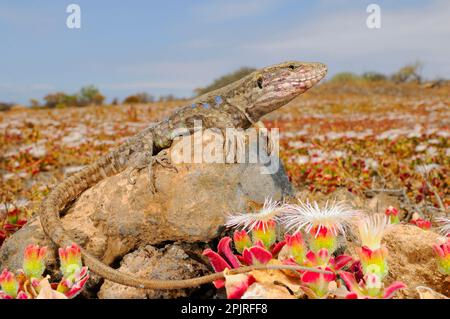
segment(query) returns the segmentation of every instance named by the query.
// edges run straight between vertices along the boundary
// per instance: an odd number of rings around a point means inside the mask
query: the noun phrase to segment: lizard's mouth
[[[300,75],[296,80],[292,82],[293,87],[297,89],[308,89],[312,87],[325,77],[327,73],[327,68],[324,64],[321,69],[313,71],[309,73],[305,73]]]

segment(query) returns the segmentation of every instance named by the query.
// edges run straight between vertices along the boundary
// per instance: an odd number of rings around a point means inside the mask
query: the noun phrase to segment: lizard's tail
[[[101,159],[65,180],[54,189],[50,193],[42,203],[41,208],[40,220],[45,233],[59,246],[68,246],[75,242],[65,231],[59,216],[61,211],[68,203],[77,198],[79,194],[102,179],[123,170],[125,168],[112,156],[118,152],[112,152],[107,156],[101,158]],[[114,269],[103,263],[84,249],[81,248],[84,263],[91,271],[104,278],[113,282],[124,285],[138,288],[153,289],[177,289],[195,287],[223,278],[226,272],[220,272],[195,278],[182,280],[149,280],[121,272]],[[235,274],[246,273],[253,270],[262,269],[278,269],[305,270],[306,268],[301,266],[283,265],[253,265],[229,270],[228,274]],[[311,269],[308,271],[319,272],[324,272],[321,270]]]

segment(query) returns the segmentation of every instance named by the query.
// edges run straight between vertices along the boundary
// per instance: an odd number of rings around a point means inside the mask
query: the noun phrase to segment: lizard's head
[[[264,68],[254,72],[243,79],[246,88],[245,93],[245,99],[248,103],[246,107],[247,114],[254,120],[258,120],[261,117],[279,108],[317,84],[327,73],[327,66],[321,63],[314,63],[290,61]]]

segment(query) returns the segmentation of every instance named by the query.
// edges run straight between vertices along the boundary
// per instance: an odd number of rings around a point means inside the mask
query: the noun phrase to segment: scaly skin
[[[59,246],[71,245],[74,241],[66,234],[59,217],[60,213],[68,203],[74,200],[84,191],[108,176],[116,174],[130,167],[140,169],[152,164],[152,156],[156,156],[160,151],[170,147],[178,129],[186,129],[190,132],[194,132],[194,121],[201,120],[203,128],[240,128],[245,129],[258,122],[261,117],[283,106],[318,83],[325,75],[327,71],[326,66],[320,63],[307,63],[290,61],[261,69],[229,85],[194,99],[194,104],[181,108],[167,119],[152,125],[128,140],[92,164],[65,180],[52,190],[41,205],[40,220],[45,233]],[[120,272],[103,263],[82,248],[83,262],[93,272],[110,281],[129,286],[151,289],[177,289],[197,286],[223,277],[223,272],[197,278],[182,280],[148,280]],[[237,273],[249,271],[253,267],[244,267],[232,272]]]

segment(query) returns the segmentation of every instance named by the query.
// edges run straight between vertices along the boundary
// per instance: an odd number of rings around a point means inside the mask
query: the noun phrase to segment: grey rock
[[[164,248],[159,250],[152,246],[148,245],[124,256],[119,270],[127,273],[134,274],[140,277],[151,279],[164,280],[186,279],[201,276],[208,272],[207,267],[198,261],[192,260],[180,245],[168,245]],[[148,290],[125,286],[107,281],[104,282],[97,296],[102,299],[140,299],[175,298],[186,297],[199,288],[171,290]]]

